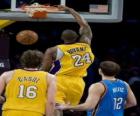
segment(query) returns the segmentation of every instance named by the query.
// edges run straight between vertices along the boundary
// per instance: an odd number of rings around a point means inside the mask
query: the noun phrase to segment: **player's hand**
[[[61,105],[63,104],[60,105],[56,105],[55,108],[55,109],[60,110],[68,110],[70,106],[70,103],[66,104]]]
[[[4,103],[5,102],[5,98],[2,96],[0,96],[0,104]]]
[[[67,110],[68,108],[68,106],[66,105],[58,105],[60,106],[56,106],[55,109],[60,110]]]

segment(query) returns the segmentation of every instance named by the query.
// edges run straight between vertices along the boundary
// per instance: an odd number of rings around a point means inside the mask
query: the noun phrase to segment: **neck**
[[[115,80],[117,79],[113,76],[102,76],[102,80]]]
[[[63,43],[67,44],[71,44],[75,43],[75,41],[71,42],[66,41]]]
[[[24,70],[34,71],[35,70],[40,70],[37,68],[24,68]]]

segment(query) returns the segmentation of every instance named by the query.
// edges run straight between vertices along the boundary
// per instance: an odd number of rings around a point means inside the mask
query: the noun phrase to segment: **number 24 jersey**
[[[59,60],[60,64],[60,68],[58,72],[57,71],[56,75],[63,75],[76,76],[83,77],[87,75],[87,70],[89,66],[93,63],[94,59],[94,54],[93,54],[89,45],[85,43],[75,43],[73,44],[66,44],[56,46],[62,51],[63,55],[61,59]]]

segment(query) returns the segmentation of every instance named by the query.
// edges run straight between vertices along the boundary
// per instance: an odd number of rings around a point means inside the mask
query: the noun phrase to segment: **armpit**
[[[57,48],[56,59],[57,60],[61,59],[63,57],[63,53],[61,49]]]

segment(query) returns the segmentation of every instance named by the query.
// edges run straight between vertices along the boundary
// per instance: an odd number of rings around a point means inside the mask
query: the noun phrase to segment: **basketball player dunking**
[[[82,97],[85,86],[83,79],[87,74],[87,68],[92,64],[94,60],[94,56],[92,52],[90,47],[92,36],[92,32],[90,27],[86,20],[79,15],[75,10],[66,6],[61,6],[61,5],[57,7],[61,10],[63,10],[67,11],[72,14],[75,19],[80,26],[80,28],[79,32],[80,36],[78,36],[78,35],[75,31],[67,29],[68,30],[64,30],[61,36],[61,39],[64,40],[64,44],[60,45],[47,49],[44,60],[42,68],[43,70],[50,71],[51,68],[54,62],[58,60],[60,64],[60,68],[58,72],[56,73],[57,79],[57,89],[56,102],[60,104],[65,104],[70,101],[71,105],[77,105]]]

